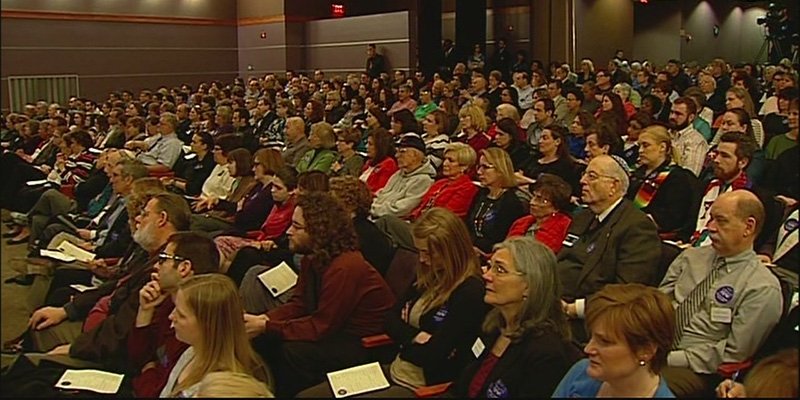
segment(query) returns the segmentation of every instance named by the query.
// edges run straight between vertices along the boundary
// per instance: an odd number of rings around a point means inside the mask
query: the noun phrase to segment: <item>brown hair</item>
[[[748,397],[781,398],[798,398],[798,364],[799,356],[797,348],[789,348],[781,351],[760,361],[750,372],[747,376],[744,382]]]
[[[369,132],[369,137],[373,138],[375,149],[375,157],[371,161],[371,166],[381,162],[388,157],[393,156],[395,152],[393,139],[386,129],[378,128],[379,129],[374,129]]]
[[[228,153],[227,156],[229,160],[235,162],[236,169],[234,174],[231,174],[235,177],[252,176],[252,162],[253,158],[249,150],[242,148],[236,148]]]
[[[276,171],[284,167],[285,163],[280,152],[276,149],[263,148],[256,151],[254,155],[254,162],[262,166],[268,175],[274,175]]]
[[[435,207],[422,214],[413,225],[412,232],[414,238],[426,241],[430,252],[431,268],[417,268],[415,288],[420,292],[424,311],[431,310],[444,304],[459,285],[469,277],[479,275],[479,261],[472,247],[469,233],[465,224],[460,218],[450,211],[443,208]]]
[[[343,208],[349,212],[353,212],[360,217],[365,217],[369,215],[370,210],[373,200],[371,191],[365,183],[356,177],[352,176],[335,177],[330,179],[330,194],[336,199],[340,201]]]
[[[310,238],[311,244],[311,263],[317,267],[325,267],[335,258],[345,252],[359,249],[358,240],[351,219],[340,202],[328,193],[320,192],[308,192],[300,196],[297,206],[302,210],[305,221],[305,228]]]
[[[675,319],[674,310],[668,296],[655,288],[636,283],[628,284],[609,284],[591,297],[588,302],[585,313],[587,330],[598,324],[602,324],[613,338],[624,341],[631,349],[635,353],[651,345],[655,346],[656,350],[649,364],[652,372],[658,374],[667,362],[667,357],[672,345],[675,327]]]
[[[569,184],[562,178],[556,175],[547,173],[542,173],[537,178],[536,182],[531,185],[531,193],[537,191],[541,193],[545,199],[550,201],[556,210],[563,211],[569,209],[571,192],[572,190]]]

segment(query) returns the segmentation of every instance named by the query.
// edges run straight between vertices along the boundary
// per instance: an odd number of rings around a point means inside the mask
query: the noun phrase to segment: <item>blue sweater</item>
[[[603,382],[590,377],[586,373],[589,363],[589,359],[582,359],[573,365],[569,371],[564,377],[554,392],[552,397],[557,398],[592,397],[597,397],[597,394],[600,389]],[[658,387],[654,395],[655,398],[675,398],[674,394],[670,391],[664,378],[661,377]]]

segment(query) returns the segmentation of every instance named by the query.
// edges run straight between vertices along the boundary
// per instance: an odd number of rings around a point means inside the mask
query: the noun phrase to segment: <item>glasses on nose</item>
[[[510,271],[503,266],[499,264],[489,261],[487,265],[481,267],[484,274],[491,272],[494,276],[499,277],[503,277],[512,275],[522,276],[526,274],[518,271]]]
[[[162,252],[156,257],[158,257],[158,261],[159,263],[163,263],[167,260],[173,260],[177,262],[188,260],[186,258],[174,255],[171,255],[164,252]]]
[[[481,163],[478,165],[478,169],[481,170],[495,169],[494,168],[494,166],[490,164],[485,164]]]

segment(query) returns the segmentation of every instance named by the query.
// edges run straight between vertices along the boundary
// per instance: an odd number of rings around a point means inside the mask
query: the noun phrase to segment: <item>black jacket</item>
[[[403,301],[397,303],[387,316],[385,325],[388,335],[401,346],[399,357],[422,368],[425,376],[426,385],[437,384],[453,380],[464,367],[475,358],[470,349],[480,331],[481,324],[490,307],[483,301],[484,285],[480,277],[474,276],[464,281],[454,290],[446,303],[440,307],[429,310],[420,317],[420,329],[415,328],[401,319],[401,312],[406,305],[410,308],[418,301],[421,295],[413,285]],[[426,344],[417,344],[412,341],[421,330],[432,335]]]
[[[550,398],[558,384],[574,363],[583,356],[577,346],[563,339],[555,333],[546,332],[539,335],[530,333],[522,338],[519,342],[510,344],[498,361],[486,379],[478,394],[479,398]],[[486,358],[499,335],[495,334],[480,337],[485,347],[479,358],[464,369],[449,392],[461,398],[468,396],[470,384]],[[470,350],[470,356],[475,357]]]

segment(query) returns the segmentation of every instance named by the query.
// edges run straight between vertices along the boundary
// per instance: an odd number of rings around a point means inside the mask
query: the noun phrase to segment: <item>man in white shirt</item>
[[[518,91],[518,105],[523,111],[523,112],[533,107],[533,94],[534,90],[532,86],[530,86],[528,72],[516,72],[513,77],[514,83],[512,87]]]

